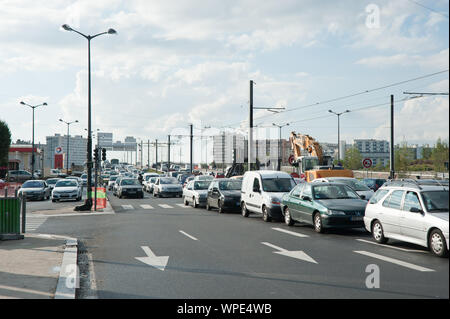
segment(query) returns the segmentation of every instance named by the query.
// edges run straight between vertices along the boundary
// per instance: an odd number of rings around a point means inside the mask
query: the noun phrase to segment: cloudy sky
[[[61,25],[66,23],[85,34],[95,34],[113,27],[119,34],[102,36],[92,40],[92,87],[93,129],[114,133],[114,139],[134,136],[144,140],[167,140],[167,134],[187,134],[190,122],[197,127],[212,126],[202,133],[211,136],[224,129],[245,128],[248,118],[249,80],[255,81],[254,102],[255,107],[285,107],[285,111],[276,114],[263,110],[255,112],[255,124],[262,128],[289,122],[290,126],[282,131],[286,138],[291,130],[311,135],[323,142],[336,142],[337,120],[328,110],[339,112],[348,109],[353,111],[341,117],[341,138],[350,143],[357,138],[389,139],[389,109],[390,93],[395,95],[396,141],[433,144],[438,138],[448,139],[449,96],[432,96],[406,101],[404,91],[425,92],[449,92],[449,35],[448,0],[347,1],[279,0],[182,1],[118,0],[77,1],[61,0],[0,0],[0,118],[9,124],[13,139],[31,140],[31,109],[18,103],[22,100],[30,104],[47,102],[48,106],[36,110],[36,140],[45,143],[45,136],[66,132],[66,126],[57,119],[81,121],[71,126],[71,134],[86,135],[87,121],[87,41],[75,33],[61,30]]]

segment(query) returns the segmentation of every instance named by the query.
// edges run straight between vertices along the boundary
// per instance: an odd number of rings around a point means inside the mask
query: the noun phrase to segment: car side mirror
[[[366,196],[364,195],[360,195],[358,196],[362,199],[366,199]]]
[[[311,201],[311,198],[308,196],[302,196],[301,199],[307,201]]]
[[[415,213],[422,213],[424,212],[420,209],[416,207],[411,207],[409,211]]]

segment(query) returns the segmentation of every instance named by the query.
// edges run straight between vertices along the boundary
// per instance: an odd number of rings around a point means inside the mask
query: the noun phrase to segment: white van
[[[286,193],[290,192],[296,184],[293,178],[286,172],[263,170],[257,171],[249,171],[244,174],[241,192],[241,212],[244,217],[248,217],[249,213],[259,213],[263,215],[263,220],[267,222],[271,221],[272,218],[282,220],[283,218],[280,204],[282,196]]]

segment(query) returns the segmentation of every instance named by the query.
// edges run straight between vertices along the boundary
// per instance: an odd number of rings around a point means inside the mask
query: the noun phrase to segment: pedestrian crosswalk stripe
[[[190,207],[183,204],[175,204],[178,206],[184,208],[188,208]]]
[[[143,204],[139,206],[142,208],[145,209],[153,209],[153,207],[151,205]]]
[[[159,204],[157,205],[163,208],[174,208],[172,206],[165,204]]]
[[[48,217],[27,216],[26,219],[26,225],[25,231],[33,231],[37,229],[46,221]],[[22,218],[20,218],[20,224],[22,224]]]
[[[133,208],[133,206],[131,205],[121,205],[123,209],[128,210],[134,209]]]

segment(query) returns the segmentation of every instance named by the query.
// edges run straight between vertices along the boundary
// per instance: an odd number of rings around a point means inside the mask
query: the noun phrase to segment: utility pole
[[[275,110],[283,110],[286,108],[282,107],[254,107],[253,104],[253,87],[254,83],[253,80],[250,80],[250,88],[249,109],[249,123],[248,144],[248,171],[251,171],[251,164],[253,160],[252,148],[253,142],[253,113],[254,109],[264,109],[273,112],[278,112]]]
[[[249,125],[248,144],[248,171],[251,171],[252,155],[253,134],[253,80],[250,80],[250,87],[249,98],[250,96],[249,103]]]
[[[155,144],[155,151],[156,151],[155,155],[156,159],[155,157],[156,165],[156,171],[158,168],[158,139],[156,139]]]
[[[394,146],[394,95],[391,95],[391,126],[390,135],[391,133],[390,140],[390,179],[394,179],[395,175],[395,165]]]
[[[223,132],[222,139],[222,172],[224,175],[225,171],[225,167],[224,169],[225,163],[225,132]]]
[[[190,124],[190,172],[192,175],[193,165],[193,124]]]
[[[148,140],[148,169],[150,169],[150,140]]]
[[[168,135],[168,165],[167,163],[168,170],[168,174],[170,171],[170,144],[171,146],[170,139],[170,135]]]
[[[140,162],[141,166],[141,170],[143,167],[143,142],[141,139],[141,146],[140,150],[141,158],[141,164]]]

